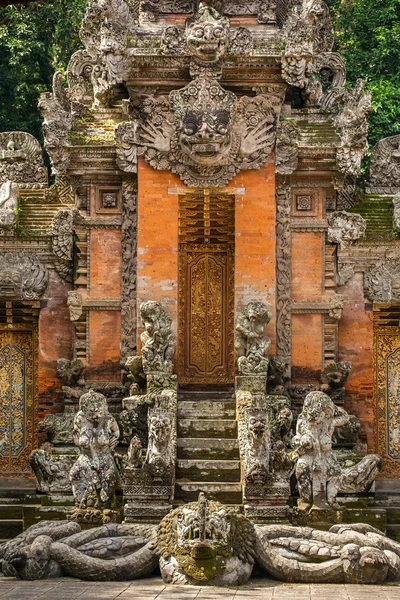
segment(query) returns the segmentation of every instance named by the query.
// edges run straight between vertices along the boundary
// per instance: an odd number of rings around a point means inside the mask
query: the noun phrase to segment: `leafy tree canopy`
[[[0,130],[26,130],[41,140],[41,116],[37,108],[38,97],[41,92],[50,90],[52,77],[55,70],[65,70],[71,54],[81,47],[78,34],[87,0],[44,0],[23,5],[0,7]],[[400,47],[400,0],[327,0],[330,7],[336,32],[336,49],[342,53],[346,61],[349,85],[353,85],[359,77],[365,78],[367,89],[372,90],[374,111],[369,117],[370,127],[370,143],[372,147],[380,138],[400,132],[400,62],[398,58]]]
[[[78,34],[80,25],[86,6],[86,0],[46,0],[39,2],[32,2],[27,4],[0,7],[0,131],[15,130],[24,130],[42,140],[41,124],[42,118],[37,106],[39,93],[51,90],[52,77],[55,70],[65,70],[70,57],[81,45]]]

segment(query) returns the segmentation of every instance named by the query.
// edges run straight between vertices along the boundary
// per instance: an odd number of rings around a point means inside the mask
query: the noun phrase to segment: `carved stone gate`
[[[37,325],[13,325],[11,330],[7,325],[0,325],[0,477],[22,477],[33,476],[29,464],[29,456],[31,452],[37,445],[36,399],[37,359]]]
[[[233,384],[234,378],[234,196],[209,190],[200,190],[180,196],[179,217],[179,355],[178,378],[181,384]]]

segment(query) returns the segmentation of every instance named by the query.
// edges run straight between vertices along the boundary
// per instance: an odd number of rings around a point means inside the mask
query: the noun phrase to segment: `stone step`
[[[233,390],[225,391],[227,390],[221,391],[209,390],[205,391],[193,390],[195,391],[187,390],[178,391],[178,401],[202,401],[206,400],[211,401],[234,401],[234,394]]]
[[[201,400],[197,401],[178,401],[178,419],[219,419],[217,418],[226,419],[236,419],[236,407],[235,402],[227,401],[223,402],[219,401]]]
[[[242,504],[242,487],[240,483],[226,483],[204,482],[186,482],[177,480],[175,487],[175,500],[179,501],[188,502],[197,500],[200,492],[204,492],[208,499],[213,499],[226,504]]]
[[[176,474],[177,478],[181,481],[185,480],[199,482],[203,481],[206,482],[240,482],[240,461],[232,460],[178,460]]]
[[[177,440],[177,451],[178,459],[202,459],[206,460],[225,459],[230,460],[239,459],[239,452],[238,441],[234,439],[202,438],[182,438]]]
[[[197,438],[220,438],[237,439],[237,422],[233,420],[217,419],[180,419],[178,422],[178,438],[184,437]]]
[[[13,538],[22,533],[24,528],[22,519],[8,519],[6,520],[0,520],[0,539],[4,540],[8,540]]]

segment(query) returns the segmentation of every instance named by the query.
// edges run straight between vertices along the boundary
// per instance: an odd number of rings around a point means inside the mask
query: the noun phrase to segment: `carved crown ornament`
[[[172,92],[167,96],[150,96],[144,99],[141,120],[121,123],[117,128],[115,136],[117,147],[118,165],[127,172],[135,170],[136,154],[134,148],[154,169],[169,170],[179,175],[183,182],[190,187],[224,187],[234,175],[243,169],[259,169],[267,160],[274,148],[277,122],[280,113],[283,97],[276,93],[260,94],[254,97],[237,98],[235,94],[222,88],[216,80],[206,77],[198,77],[182,89]]]

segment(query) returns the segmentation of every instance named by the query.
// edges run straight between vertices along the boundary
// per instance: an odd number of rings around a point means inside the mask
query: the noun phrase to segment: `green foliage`
[[[336,34],[336,50],[342,53],[346,62],[348,83],[353,86],[359,77],[365,80],[367,89],[373,92],[373,111],[369,116],[369,139],[371,149],[380,138],[400,133],[400,63],[399,59],[400,43],[400,0],[326,0],[330,7]]]
[[[52,76],[56,70],[65,70],[71,54],[81,47],[78,34],[80,25],[86,6],[86,0],[44,0],[40,2],[32,2],[28,4],[0,7],[0,131],[15,130],[27,131],[42,141],[41,123],[42,118],[37,106],[39,93],[51,90]]]

